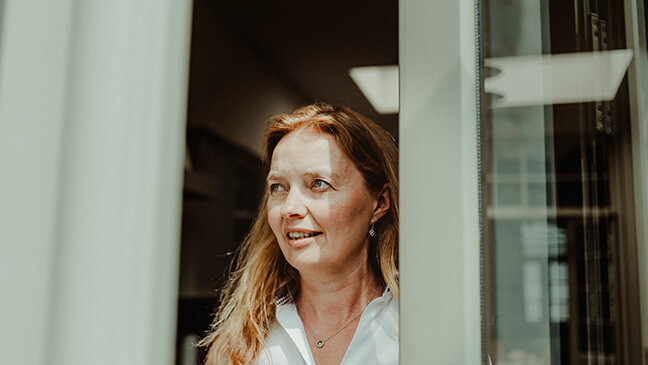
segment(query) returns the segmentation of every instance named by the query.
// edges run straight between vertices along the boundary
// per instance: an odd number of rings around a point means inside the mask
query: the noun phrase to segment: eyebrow
[[[326,170],[312,170],[314,171],[309,171],[302,174],[304,176],[312,177],[321,176],[330,176],[332,179],[337,180],[339,179],[339,175],[330,171]],[[266,176],[266,181],[281,179],[282,177],[281,175],[273,172],[269,172],[267,178]]]
[[[280,176],[275,174],[271,172],[267,174],[266,181],[275,180],[279,178]]]
[[[339,175],[331,171],[327,170],[328,171],[319,170],[315,170],[313,171],[307,172],[304,174],[305,176],[314,177],[320,176],[325,177],[323,176],[329,177],[333,180],[339,180]]]

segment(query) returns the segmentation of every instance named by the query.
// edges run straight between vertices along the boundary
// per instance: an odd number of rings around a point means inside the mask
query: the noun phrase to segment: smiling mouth
[[[319,235],[323,232],[305,232],[293,231],[295,232],[290,232],[286,235],[289,240],[297,240],[305,238],[314,237]]]

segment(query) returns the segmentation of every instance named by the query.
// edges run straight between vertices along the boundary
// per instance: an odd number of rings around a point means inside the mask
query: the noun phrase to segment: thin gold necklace
[[[300,317],[306,325],[316,342],[315,344],[317,348],[321,348],[324,346],[325,342],[339,333],[344,329],[352,322],[362,314],[367,307],[371,302],[375,294],[377,288],[375,287],[369,300],[360,312],[345,324],[339,329],[325,339],[319,339],[315,334],[310,326],[306,320],[300,314]],[[299,312],[297,309],[298,314],[299,316]]]

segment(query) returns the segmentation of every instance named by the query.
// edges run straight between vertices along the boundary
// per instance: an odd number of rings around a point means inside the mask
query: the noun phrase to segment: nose
[[[303,217],[307,214],[307,210],[305,202],[305,198],[301,192],[297,189],[291,189],[286,198],[281,208],[281,213],[282,217],[287,218],[298,218]]]

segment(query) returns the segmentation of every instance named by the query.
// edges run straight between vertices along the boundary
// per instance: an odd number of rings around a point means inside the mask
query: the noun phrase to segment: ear
[[[376,222],[386,214],[389,210],[391,206],[390,191],[389,184],[385,183],[380,192],[377,198],[376,205],[373,212],[372,217],[372,222]]]

